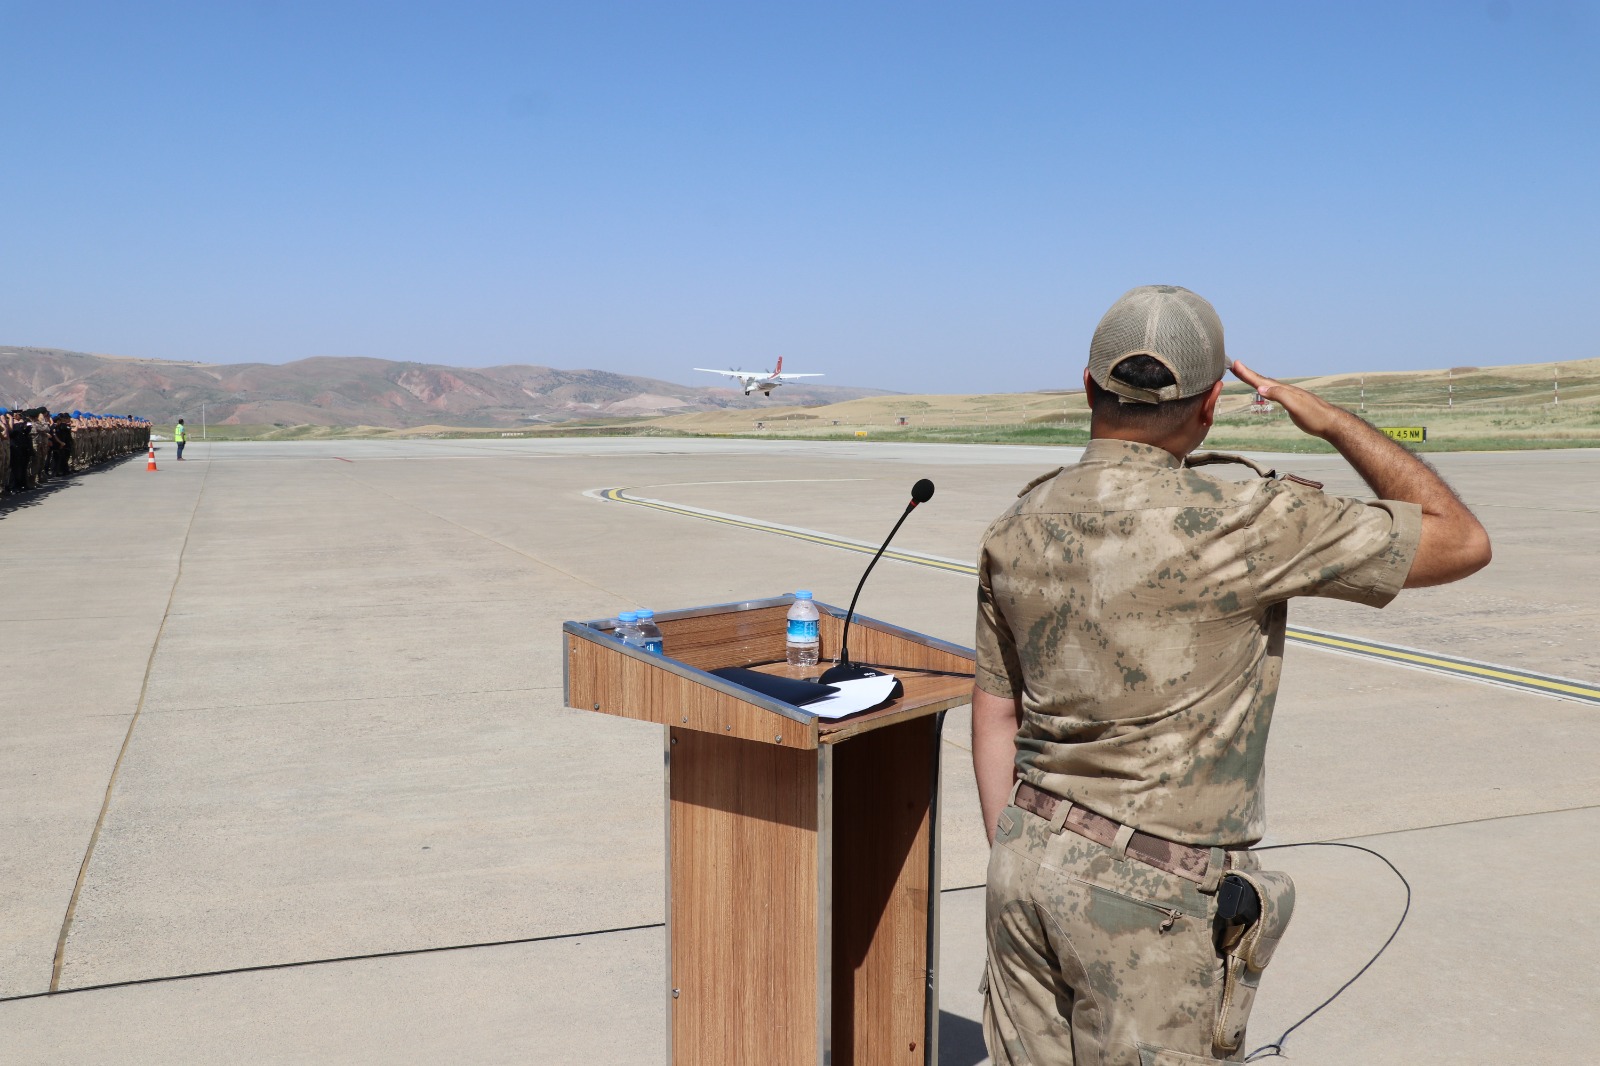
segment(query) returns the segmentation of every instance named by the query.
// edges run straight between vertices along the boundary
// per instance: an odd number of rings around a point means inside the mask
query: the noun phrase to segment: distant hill
[[[688,386],[599,370],[567,370],[522,365],[470,368],[356,357],[318,357],[282,364],[247,363],[222,365],[120,357],[32,347],[0,347],[0,406],[46,405],[53,409],[141,415],[157,423],[197,419],[203,402],[208,423],[221,425],[268,424],[407,428],[425,425],[496,428],[597,417],[636,417],[770,406],[776,401],[744,397],[740,389]],[[888,392],[836,386],[786,385],[777,392],[785,404],[830,403]]]

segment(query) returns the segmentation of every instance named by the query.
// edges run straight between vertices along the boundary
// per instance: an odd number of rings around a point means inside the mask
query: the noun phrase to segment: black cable
[[[295,969],[332,964],[367,961],[486,948],[515,946],[666,928],[664,921],[639,925],[598,929],[572,933],[550,934],[505,940],[446,945],[237,967],[217,970],[140,978],[0,997],[0,1004],[37,999],[46,999],[91,992],[278,970]],[[940,888],[940,895],[987,889],[986,883]]]
[[[1383,944],[1367,963],[1323,1002],[1288,1028],[1274,1041],[1264,1045],[1249,1053],[1243,1062],[1255,1062],[1258,1058],[1285,1057],[1284,1045],[1289,1035],[1329,1005],[1371,968],[1393,942],[1407,919],[1412,900],[1412,889],[1406,878],[1390,860],[1375,850],[1359,845],[1340,842],[1301,842],[1303,843],[1272,845],[1250,849],[1255,852],[1315,846],[1340,847],[1364,852],[1376,857],[1389,867],[1405,888],[1406,898],[1402,913],[1393,930]]]
[[[506,947],[664,928],[664,922],[599,929],[573,933],[549,934],[495,941],[445,945],[243,966],[216,970],[140,978],[0,997],[0,1004],[121,988],[279,970],[294,969],[331,964],[378,960],[482,948]]]
[[[975,674],[971,672],[938,669],[929,667],[907,666],[900,666],[876,663],[857,663],[856,665],[866,666],[880,670],[935,676],[945,676],[965,678],[974,678]]]

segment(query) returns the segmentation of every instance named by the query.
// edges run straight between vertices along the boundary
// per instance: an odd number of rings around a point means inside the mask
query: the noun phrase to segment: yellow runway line
[[[1590,683],[1416,649],[1337,634],[1305,629],[1289,628],[1287,634],[1288,638],[1302,644],[1390,663],[1582,702],[1600,704],[1600,686]]]

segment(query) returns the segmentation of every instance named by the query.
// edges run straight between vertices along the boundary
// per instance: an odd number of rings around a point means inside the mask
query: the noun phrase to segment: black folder
[[[763,673],[745,668],[730,667],[711,670],[710,673],[733,683],[794,706],[803,706],[839,691],[835,686]]]

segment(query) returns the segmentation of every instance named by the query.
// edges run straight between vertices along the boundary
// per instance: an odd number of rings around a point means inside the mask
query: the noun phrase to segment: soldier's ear
[[[1219,379],[1212,387],[1201,406],[1200,415],[1203,426],[1209,429],[1214,423],[1216,409],[1223,389],[1223,381]]]

